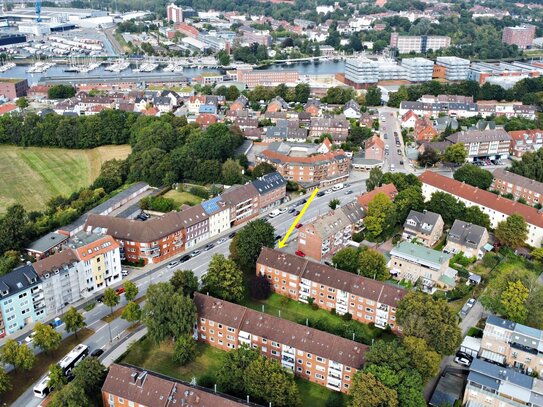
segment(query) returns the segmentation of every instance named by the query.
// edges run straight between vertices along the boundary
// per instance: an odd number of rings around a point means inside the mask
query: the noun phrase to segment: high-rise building
[[[411,52],[420,53],[424,53],[430,50],[437,50],[449,47],[451,43],[451,38],[447,36],[401,36],[395,32],[391,34],[390,43],[390,47],[397,48],[400,54],[406,54]]]
[[[175,23],[182,22],[183,20],[183,11],[181,7],[177,6],[173,3],[171,3],[171,4],[167,6],[167,17],[168,21],[172,21]]]
[[[535,36],[535,31],[536,27],[532,25],[523,25],[521,26],[509,27],[505,27],[503,33],[502,38],[502,42],[511,45],[516,45],[520,48],[523,49],[531,46]]]

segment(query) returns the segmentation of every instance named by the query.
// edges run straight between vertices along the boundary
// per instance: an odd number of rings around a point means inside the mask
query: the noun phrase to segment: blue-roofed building
[[[217,106],[212,104],[202,104],[199,109],[199,112],[200,114],[205,113],[217,115]]]
[[[41,281],[31,265],[26,265],[15,269],[11,272],[0,277],[0,309],[2,314],[3,324],[0,330],[0,337],[14,333],[29,324],[42,320],[45,316],[45,306],[44,295]]]
[[[504,367],[479,359],[474,359],[471,365],[464,396],[464,402],[466,406],[471,407],[489,406],[490,407],[507,407],[536,406],[543,407],[543,381],[522,373],[510,367]]]
[[[275,206],[277,206],[285,202],[286,196],[286,188],[287,182],[278,172],[274,172],[265,175],[252,182],[260,196],[260,208],[261,212],[264,212]]]
[[[487,320],[483,334],[481,345],[480,357],[494,362],[509,366],[521,372],[529,374],[536,372],[539,374],[543,373],[543,331],[491,315]]]
[[[223,198],[219,195],[215,197],[203,202],[201,204],[205,212],[209,217],[209,236],[211,237],[221,233],[230,228],[230,209],[222,199]]]

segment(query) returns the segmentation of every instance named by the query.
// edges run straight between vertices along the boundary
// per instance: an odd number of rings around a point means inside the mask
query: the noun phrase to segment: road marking
[[[290,235],[294,230],[296,225],[297,225],[307,209],[315,197],[318,192],[318,188],[315,188],[315,189],[304,206],[300,212],[300,213],[296,218],[282,240],[279,242],[278,247],[281,248],[285,246],[288,238]]]

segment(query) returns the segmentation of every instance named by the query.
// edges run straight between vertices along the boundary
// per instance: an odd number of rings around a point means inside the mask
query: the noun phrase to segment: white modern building
[[[462,58],[451,56],[446,57],[437,57],[436,64],[444,67],[446,71],[445,74],[445,79],[452,81],[460,81],[468,79],[470,65],[470,61]]]
[[[412,82],[423,82],[432,80],[433,72],[434,62],[428,59],[418,57],[416,58],[407,58],[403,59],[401,63],[402,67],[406,69],[406,79]]]

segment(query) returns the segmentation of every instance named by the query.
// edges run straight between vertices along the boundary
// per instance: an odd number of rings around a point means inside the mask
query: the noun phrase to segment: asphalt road
[[[403,140],[401,136],[401,128],[400,123],[396,115],[396,110],[388,108],[379,108],[379,127],[380,137],[388,148],[388,155],[385,155],[385,159],[384,172],[388,171],[392,168],[390,167],[393,163],[395,171],[407,172],[407,161],[404,156],[404,147]],[[399,135],[400,146],[396,146],[395,134]],[[403,165],[399,164],[401,160],[405,163]],[[397,152],[399,148],[400,153]]]
[[[167,268],[168,263],[185,255],[186,253],[170,259],[142,273],[135,272],[128,277],[139,287],[138,297],[144,295],[150,284],[168,281],[176,269],[191,269],[200,278],[206,273],[209,262],[214,254],[223,254],[228,257],[230,239],[217,246],[216,242],[223,236],[227,236],[232,231],[227,231],[221,236],[216,236],[208,241],[201,242],[196,248],[201,250],[210,242],[216,245],[208,251],[203,251],[198,255],[172,269]],[[357,196],[366,191],[364,180],[352,181],[350,186],[323,196],[315,198],[306,211],[300,223],[308,222],[320,215],[329,211],[328,203],[332,199],[338,198],[342,205],[356,199]],[[91,351],[98,348],[105,349],[110,348],[110,337],[108,324],[100,320],[111,312],[109,308],[98,302],[91,311],[82,311],[88,326],[96,332],[83,342],[90,347]],[[294,221],[295,217],[287,212],[271,219],[266,214],[265,216],[276,229],[276,233],[283,236]],[[36,383],[32,383],[14,405],[20,406],[37,407],[42,400],[33,396],[32,389]],[[122,336],[126,335],[125,331],[130,324],[119,318],[111,322],[110,326],[113,342],[117,341]],[[291,246],[295,246],[296,228],[287,242]],[[290,208],[303,198],[299,198],[283,205]],[[67,337],[63,323],[57,330]],[[123,294],[119,307],[127,303]],[[22,340],[28,336],[28,332],[15,339]],[[344,194],[349,190],[354,191],[350,194]],[[301,209],[302,204],[296,208]],[[286,248],[292,250],[292,247]]]

